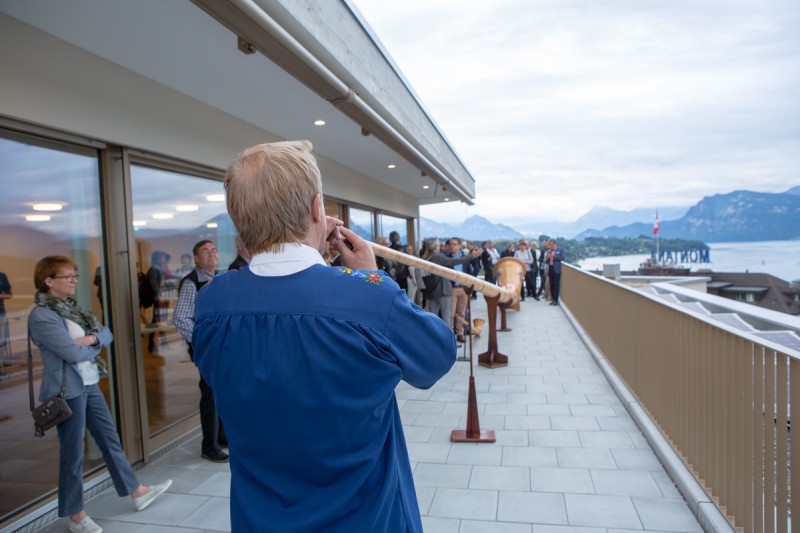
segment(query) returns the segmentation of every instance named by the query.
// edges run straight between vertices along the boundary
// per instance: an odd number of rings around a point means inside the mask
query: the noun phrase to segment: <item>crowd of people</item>
[[[544,300],[555,306],[559,304],[561,265],[564,258],[563,249],[559,247],[555,239],[544,239],[541,251],[537,240],[519,240],[517,244],[509,243],[503,252],[497,252],[491,239],[481,242],[480,247],[475,243],[455,236],[442,241],[437,238],[425,238],[418,254],[411,245],[401,244],[399,232],[393,231],[388,237],[378,236],[376,243],[476,277],[481,277],[489,283],[496,283],[495,266],[501,258],[511,257],[525,264],[525,273],[520,284],[520,299],[524,302],[527,296],[537,301]],[[407,294],[410,300],[424,309],[441,317],[453,331],[458,343],[464,342],[464,330],[469,327],[464,315],[467,302],[466,293],[458,282],[438,277],[427,277],[430,272],[381,257],[376,257],[377,266],[396,282]],[[325,260],[334,267],[339,256],[329,250]],[[474,299],[478,293],[472,293]]]
[[[158,292],[169,286],[178,291],[173,319],[199,372],[202,458],[231,464],[231,522],[233,531],[422,531],[409,458],[394,390],[401,379],[418,388],[429,388],[451,369],[457,347],[470,333],[465,314],[469,293],[460,283],[399,261],[376,257],[369,243],[325,212],[320,173],[307,141],[260,144],[241,153],[224,178],[228,211],[237,229],[237,257],[224,275],[218,275],[219,252],[213,240],[200,240],[175,272],[169,271],[169,254],[154,250],[150,270],[142,279]],[[137,510],[143,510],[168,489],[170,480],[148,487],[141,485],[127,462],[107,405],[97,385],[105,370],[98,353],[114,340],[111,331],[74,301],[78,266],[68,257],[49,256],[35,266],[36,304],[29,318],[31,338],[45,363],[39,400],[63,393],[74,414],[57,426],[60,445],[59,516],[70,516],[70,531],[99,533],[102,529],[84,512],[82,479],[83,435],[87,428],[99,444],[119,495],[130,495]],[[418,252],[393,232],[375,241],[403,254],[416,255],[437,265],[495,282],[494,266],[504,257],[513,257],[526,265],[519,295],[558,304],[562,251],[553,239],[543,243],[521,241],[499,254],[491,241],[475,243],[456,238],[425,238]],[[165,320],[160,306],[154,304],[153,323]]]

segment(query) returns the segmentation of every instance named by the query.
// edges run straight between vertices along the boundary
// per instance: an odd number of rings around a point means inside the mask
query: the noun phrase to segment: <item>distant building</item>
[[[800,316],[800,280],[791,283],[769,274],[761,273],[719,273],[704,269],[693,273],[686,267],[658,266],[646,262],[636,271],[619,271],[619,265],[604,265],[603,271],[593,271],[593,273],[621,281],[630,286],[647,286],[660,278],[690,278],[697,275],[708,280],[703,288],[697,288],[709,294],[795,316]]]
[[[707,285],[707,293],[742,302],[749,303],[764,308],[793,315],[800,315],[800,288],[772,275],[760,273],[718,273],[712,272],[704,275],[711,276],[711,281]]]

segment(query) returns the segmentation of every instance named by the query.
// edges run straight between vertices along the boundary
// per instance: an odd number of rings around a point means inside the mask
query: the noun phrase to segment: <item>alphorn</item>
[[[375,255],[430,272],[441,277],[472,288],[488,297],[498,297],[500,303],[514,304],[519,298],[519,294],[509,289],[492,284],[471,275],[446,267],[431,262],[369,241]]]

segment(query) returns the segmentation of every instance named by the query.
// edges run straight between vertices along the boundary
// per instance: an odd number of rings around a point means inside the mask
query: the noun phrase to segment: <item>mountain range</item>
[[[570,238],[574,238],[582,232],[590,228],[605,228],[613,226],[623,226],[639,222],[649,221],[650,223],[654,221],[656,210],[652,208],[638,208],[627,211],[623,211],[604,206],[594,206],[585,214],[575,221],[567,223],[561,222],[544,222],[533,224],[520,228],[526,235],[537,236],[542,234],[555,235]],[[687,213],[689,206],[671,206],[658,208],[659,217],[661,221],[679,219]]]
[[[454,224],[442,223],[422,217],[420,219],[420,230],[423,237],[437,236],[441,239],[456,236],[470,240],[482,240],[486,239],[497,240],[510,240],[522,238],[526,235],[508,225],[492,223],[487,219],[478,215],[474,215],[465,220],[462,224]]]
[[[737,242],[800,239],[800,185],[781,193],[762,193],[745,190],[705,197],[695,205],[687,207],[662,207],[658,209],[661,229],[659,235],[666,238],[694,239],[709,242]],[[443,224],[422,217],[420,222],[422,235],[443,237],[457,235],[470,240],[507,240],[525,237],[536,237],[543,234],[582,240],[588,237],[637,237],[641,235],[652,235],[655,213],[654,208],[640,208],[628,211],[622,211],[603,206],[596,206],[574,222],[544,222],[527,224],[517,229],[503,224],[496,224],[478,215],[470,217],[461,224]]]
[[[800,188],[795,187],[784,193],[761,193],[749,191],[738,191],[706,197],[690,208],[684,216],[676,220],[661,222],[659,235],[663,237],[693,239],[709,242],[738,242],[800,239]],[[639,223],[622,226],[613,226],[598,230],[589,229],[578,235],[578,240],[589,236],[632,237],[652,234],[653,223]]]

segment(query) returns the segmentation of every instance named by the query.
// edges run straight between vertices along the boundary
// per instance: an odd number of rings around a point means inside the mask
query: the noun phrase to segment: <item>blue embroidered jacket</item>
[[[386,274],[315,265],[295,274],[275,277],[256,276],[248,268],[220,275],[198,293],[193,341],[195,363],[212,389],[230,444],[232,531],[237,532],[422,532],[422,527],[394,389],[401,379],[418,388],[429,388],[453,366],[456,354],[454,335],[442,320],[412,304],[404,292]]]

